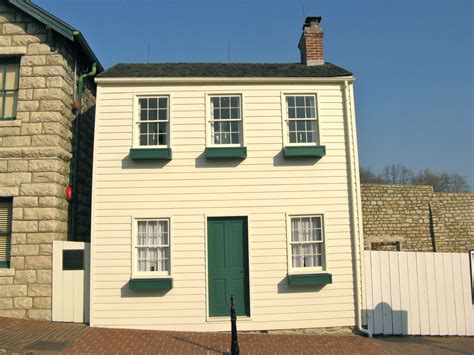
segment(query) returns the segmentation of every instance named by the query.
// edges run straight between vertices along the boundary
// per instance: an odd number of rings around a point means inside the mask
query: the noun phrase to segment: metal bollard
[[[237,332],[237,323],[236,325],[237,319],[235,303],[235,299],[233,295],[232,294],[230,299],[231,303],[230,311],[231,319],[231,354],[234,355],[239,355],[240,353]]]

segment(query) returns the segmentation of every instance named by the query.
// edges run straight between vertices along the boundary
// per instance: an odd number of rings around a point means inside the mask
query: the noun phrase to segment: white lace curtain
[[[138,253],[138,271],[169,271],[169,244],[168,221],[138,221],[138,241],[137,245]]]
[[[323,265],[322,254],[322,236],[321,217],[297,217],[291,219],[291,235],[292,243],[291,247],[292,251],[292,266],[296,268],[307,267],[319,267]]]

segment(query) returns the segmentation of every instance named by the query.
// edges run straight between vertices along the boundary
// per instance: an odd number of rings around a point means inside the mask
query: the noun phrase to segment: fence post
[[[237,332],[237,327],[236,323],[237,319],[235,303],[235,299],[233,295],[232,294],[230,299],[231,303],[230,311],[231,319],[231,354],[234,355],[239,355],[240,353]]]

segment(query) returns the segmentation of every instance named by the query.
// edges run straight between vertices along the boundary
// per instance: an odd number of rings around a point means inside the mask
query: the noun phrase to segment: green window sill
[[[0,268],[9,268],[10,266],[10,262],[8,261],[0,261]]]
[[[133,160],[172,160],[172,152],[171,148],[130,148],[130,158]]]
[[[288,158],[295,157],[307,157],[320,158],[326,155],[326,147],[324,146],[286,146],[288,147],[284,147],[284,156]]]
[[[173,280],[170,278],[157,278],[155,279],[130,279],[128,284],[130,290],[168,290],[172,288],[173,284]]]
[[[315,274],[306,274],[292,275],[288,275],[288,284],[291,286],[317,285],[332,284],[332,274],[328,273],[319,273]]]
[[[245,159],[247,156],[247,147],[209,147],[205,149],[204,156],[208,159],[222,159],[229,158]]]

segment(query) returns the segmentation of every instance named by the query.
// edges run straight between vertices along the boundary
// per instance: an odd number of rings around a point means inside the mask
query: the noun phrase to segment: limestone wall
[[[413,185],[397,185],[363,184],[361,189],[365,248],[379,250],[423,251],[454,252],[466,252],[474,249],[474,193],[434,193],[431,186]]]
[[[0,316],[7,316],[47,320],[51,318],[51,293],[52,241],[68,239],[68,204],[65,199],[65,189],[72,173],[71,167],[74,114],[72,110],[75,86],[74,75],[75,68],[82,68],[82,63],[75,63],[72,43],[57,35],[55,49],[51,49],[46,39],[46,27],[16,10],[4,1],[0,1],[0,56],[21,56],[18,99],[16,121],[0,121],[0,197],[13,197],[13,215],[11,249],[11,264],[9,269],[0,269]],[[94,86],[90,83],[86,111],[94,105]],[[88,143],[83,145],[83,160],[88,161],[92,155]],[[90,207],[81,210],[86,225],[90,214]],[[89,130],[94,121],[92,116],[84,127]],[[90,201],[90,197],[85,196],[81,200]]]

